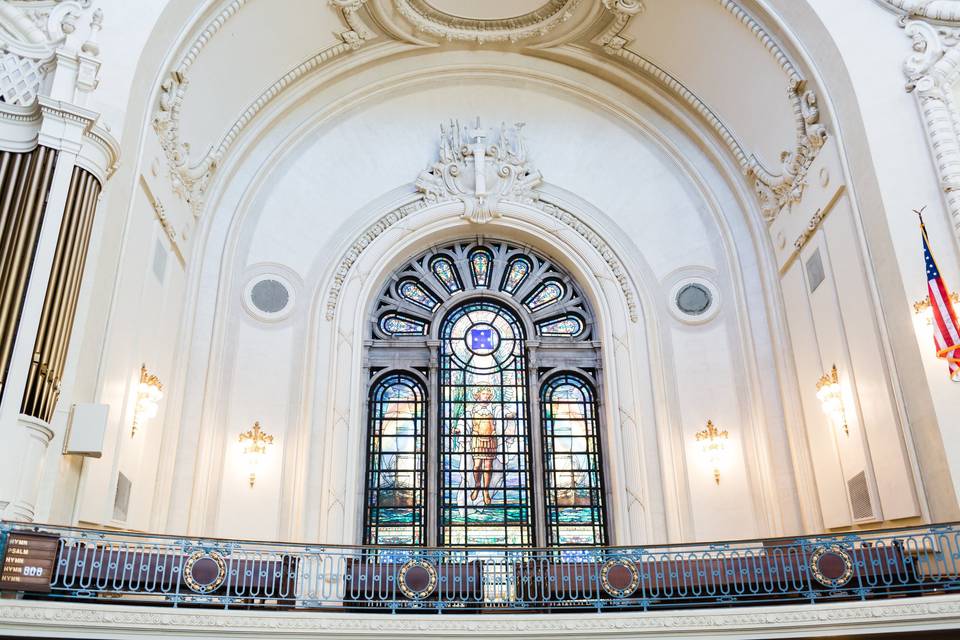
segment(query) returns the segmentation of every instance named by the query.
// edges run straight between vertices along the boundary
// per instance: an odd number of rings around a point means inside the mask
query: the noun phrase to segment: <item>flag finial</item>
[[[926,208],[927,208],[925,204],[923,207],[922,207],[918,210],[913,208],[913,212],[916,213],[919,219],[921,224],[923,224],[923,220],[922,215]]]

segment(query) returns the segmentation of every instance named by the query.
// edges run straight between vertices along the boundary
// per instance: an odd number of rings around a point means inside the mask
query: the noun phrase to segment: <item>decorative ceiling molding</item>
[[[452,15],[436,9],[423,0],[392,0],[396,11],[414,26],[418,31],[450,41],[466,41],[479,43],[505,41],[515,43],[543,36],[571,18],[575,10],[584,0],[547,0],[542,7],[526,14],[510,18],[489,20],[466,18]]]
[[[960,29],[939,26],[920,20],[901,20],[901,24],[912,41],[913,53],[908,56],[904,63],[904,72],[907,78],[906,90],[916,96],[938,172],[941,188],[944,193],[956,240],[960,244],[960,105],[956,103],[955,92],[960,81]]]
[[[415,185],[429,203],[453,199],[463,202],[465,208],[463,218],[475,223],[481,224],[501,215],[497,206],[501,199],[533,204],[539,199],[534,189],[542,182],[541,174],[528,165],[522,133],[523,123],[516,123],[509,130],[503,122],[498,130],[490,131],[482,128],[478,117],[473,127],[461,126],[460,121],[451,121],[448,127],[441,123],[439,159],[417,177]]]
[[[960,3],[956,0],[876,0],[880,5],[912,18],[921,18],[946,22],[960,22]]]
[[[180,125],[183,102],[189,83],[189,71],[204,48],[232,17],[236,15],[251,0],[231,0],[207,25],[188,48],[177,66],[161,84],[157,110],[152,122],[168,162],[173,191],[187,203],[196,218],[201,213],[206,190],[219,164],[241,133],[259,112],[288,87],[317,68],[337,57],[359,48],[373,36],[356,15],[366,0],[330,0],[330,5],[340,12],[347,29],[339,33],[340,42],[320,51],[282,76],[251,103],[230,127],[217,145],[209,149],[203,157],[198,159],[191,158],[189,144],[181,139]]]
[[[677,96],[708,122],[735,158],[745,176],[752,180],[763,217],[771,222],[780,211],[800,201],[806,185],[806,174],[827,138],[826,128],[820,122],[820,115],[815,92],[807,88],[807,81],[780,46],[753,17],[732,0],[716,0],[719,4],[753,34],[780,66],[788,81],[788,95],[792,104],[796,128],[796,146],[791,150],[781,152],[781,168],[777,173],[764,166],[756,156],[747,152],[718,115],[705,103],[669,72],[629,49],[630,39],[625,31],[633,17],[643,11],[636,4],[612,1],[604,1],[604,5],[614,16],[612,24],[593,41],[609,54],[618,57],[656,82],[667,91]]]
[[[344,284],[351,269],[367,247],[383,233],[412,214],[429,207],[445,203],[459,203],[465,207],[460,217],[475,223],[485,223],[502,216],[502,205],[517,204],[538,209],[581,236],[600,254],[622,291],[633,322],[639,322],[639,311],[635,295],[626,270],[613,248],[586,222],[559,202],[536,190],[542,182],[541,174],[528,165],[521,132],[522,124],[514,125],[511,132],[504,124],[492,135],[480,128],[479,119],[474,127],[467,131],[457,122],[451,122],[449,127],[441,125],[439,160],[431,164],[416,180],[417,193],[384,215],[362,232],[342,257],[334,273],[333,282],[327,296],[326,319],[333,321]],[[493,139],[494,143],[486,144],[485,138]],[[476,188],[480,178],[481,188]]]

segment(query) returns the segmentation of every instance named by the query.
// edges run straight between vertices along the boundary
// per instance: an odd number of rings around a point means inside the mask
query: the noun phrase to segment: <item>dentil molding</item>
[[[625,31],[632,19],[641,13],[644,7],[639,0],[604,0],[604,5],[613,15],[612,23],[593,41],[607,53],[621,59],[638,70],[670,93],[678,97],[708,122],[733,155],[744,174],[752,181],[764,218],[770,222],[784,209],[800,201],[807,183],[807,172],[827,139],[827,130],[820,122],[820,114],[816,92],[808,87],[807,80],[776,41],[763,26],[733,0],[716,0],[721,7],[747,28],[777,62],[787,78],[789,98],[792,104],[796,131],[796,146],[781,153],[781,166],[774,171],[765,167],[756,156],[748,153],[715,112],[667,71],[628,48],[631,40]]]
[[[7,635],[66,634],[122,634],[128,637],[155,637],[174,633],[245,637],[267,631],[271,637],[330,638],[381,636],[409,638],[461,636],[511,638],[603,637],[614,638],[661,638],[665,633],[680,634],[687,638],[737,637],[761,633],[766,637],[797,637],[814,632],[838,636],[875,631],[912,631],[956,628],[960,623],[960,596],[954,594],[880,601],[769,606],[736,609],[590,613],[576,614],[476,616],[451,614],[393,616],[372,614],[327,612],[210,610],[199,613],[195,610],[101,604],[5,600],[0,607],[0,623]]]
[[[479,43],[505,41],[516,43],[543,36],[571,18],[574,12],[584,0],[548,0],[539,8],[532,12],[516,17],[493,20],[486,20],[467,18],[452,15],[438,10],[423,0],[393,0],[394,9],[409,22],[418,31],[451,41],[469,41]]]

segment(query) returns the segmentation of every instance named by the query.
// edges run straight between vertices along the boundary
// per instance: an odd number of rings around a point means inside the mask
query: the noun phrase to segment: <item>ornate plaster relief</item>
[[[180,61],[161,84],[157,111],[152,122],[170,167],[170,176],[174,191],[190,206],[195,217],[199,216],[207,187],[216,169],[237,138],[257,114],[289,86],[305,75],[333,59],[360,47],[374,36],[360,21],[356,14],[366,0],[330,0],[331,7],[340,12],[347,29],[337,34],[340,42],[324,49],[291,70],[274,83],[249,105],[224,135],[220,142],[201,159],[191,158],[189,144],[181,139],[180,124],[183,101],[189,85],[190,70],[204,48],[232,17],[236,15],[250,0],[231,0],[205,27],[186,50]]]
[[[752,180],[764,219],[772,221],[782,209],[800,201],[807,182],[807,171],[827,139],[827,130],[820,122],[820,115],[815,92],[807,87],[807,81],[783,50],[757,21],[732,0],[716,0],[720,5],[750,31],[778,63],[788,80],[788,95],[793,107],[796,130],[796,147],[781,154],[781,166],[778,171],[766,168],[755,155],[749,154],[717,115],[701,99],[667,71],[629,49],[630,38],[625,31],[631,19],[642,11],[643,7],[639,2],[605,0],[604,5],[614,16],[613,22],[595,41],[609,54],[620,58],[656,82],[663,88],[677,96],[710,124],[736,159],[745,175]]]
[[[437,9],[424,0],[393,0],[393,4],[397,12],[413,25],[416,30],[451,41],[469,41],[478,43],[504,41],[513,43],[520,42],[545,35],[570,18],[582,0],[548,0],[539,8],[534,11],[515,17],[487,20],[455,16]]]
[[[904,72],[907,78],[906,90],[916,96],[937,168],[941,187],[944,193],[955,237],[960,243],[960,111],[956,102],[955,94],[960,78],[960,28],[935,25],[925,21],[901,19],[901,24],[912,41],[913,53],[908,56],[904,64]],[[956,17],[960,18],[960,9]]]
[[[601,254],[622,291],[633,322],[639,322],[639,313],[635,295],[623,264],[603,237],[577,216],[556,203],[550,202],[535,189],[542,183],[542,175],[527,164],[526,151],[522,135],[522,124],[517,124],[509,131],[504,123],[494,135],[480,127],[479,121],[469,129],[452,120],[449,126],[441,125],[439,156],[416,180],[417,194],[380,218],[363,232],[340,260],[327,296],[326,319],[333,321],[342,289],[352,266],[369,244],[385,231],[411,214],[426,207],[445,202],[460,202],[464,208],[461,217],[481,225],[501,216],[501,206],[510,203],[536,207],[575,231]],[[488,136],[495,141],[489,145],[484,143]]]
[[[960,21],[960,3],[956,0],[876,0],[882,5],[895,11],[903,13],[912,17],[943,21],[947,22]]]

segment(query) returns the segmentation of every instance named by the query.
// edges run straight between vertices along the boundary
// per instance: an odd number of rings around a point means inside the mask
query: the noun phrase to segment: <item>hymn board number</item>
[[[2,575],[0,579],[0,590],[13,591],[49,592],[59,544],[59,537],[54,535],[11,531],[8,536],[3,560]]]

